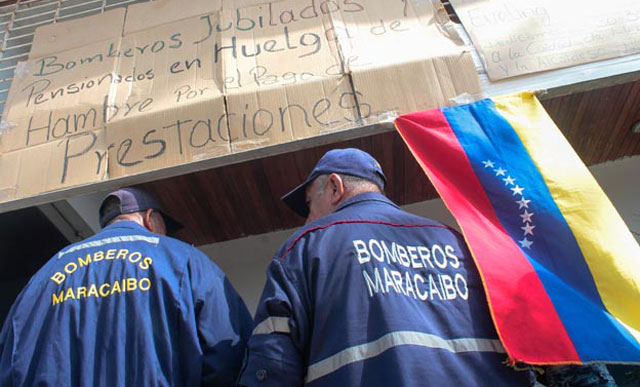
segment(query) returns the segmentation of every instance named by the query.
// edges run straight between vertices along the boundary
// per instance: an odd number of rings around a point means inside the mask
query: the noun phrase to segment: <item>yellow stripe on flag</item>
[[[572,231],[595,281],[596,286],[604,304],[609,313],[624,326],[635,339],[640,343],[640,266],[640,247],[624,222],[606,195],[537,99],[530,91],[494,98],[492,98],[500,114],[506,118],[517,134],[542,175],[554,200]]]

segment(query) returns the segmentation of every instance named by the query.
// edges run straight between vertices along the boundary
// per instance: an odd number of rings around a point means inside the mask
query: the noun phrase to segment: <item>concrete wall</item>
[[[633,157],[601,164],[591,167],[590,170],[611,200],[639,243],[640,243],[640,156]]]
[[[235,288],[245,301],[250,312],[254,313],[266,280],[266,268],[279,247],[295,230],[293,229],[248,237],[199,247],[214,260],[227,275]]]
[[[295,230],[292,229],[203,246],[200,248],[206,253],[225,271],[236,289],[244,299],[250,311],[254,314],[265,280],[266,268],[272,257],[279,247]],[[640,157],[635,157],[598,165],[591,168],[593,174],[612,201],[640,243]],[[444,223],[457,227],[453,218],[440,199],[426,202],[418,203],[403,207],[408,211],[438,220]]]

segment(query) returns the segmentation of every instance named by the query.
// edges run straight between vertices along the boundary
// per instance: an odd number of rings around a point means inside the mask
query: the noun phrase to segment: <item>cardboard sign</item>
[[[39,58],[50,55],[85,46],[95,42],[109,40],[113,40],[117,41],[121,36],[127,10],[124,8],[117,8],[100,14],[61,23],[44,25],[36,29],[28,58]]]
[[[120,54],[120,38],[99,42],[30,60],[16,70],[2,119],[2,129],[0,137],[0,151],[7,152],[25,148],[60,139],[89,131],[103,129],[105,125],[104,119],[111,92],[118,83],[133,83],[132,74],[119,73],[116,69],[117,61]]]
[[[198,0],[190,8],[175,0],[163,0],[129,7],[124,21],[116,12],[94,20],[59,23],[38,34],[34,45],[37,53],[16,72],[0,129],[0,202],[67,187],[141,173],[200,160],[351,128],[410,111],[445,105],[461,92],[478,93],[480,86],[469,53],[439,30],[429,1],[332,0],[299,0],[226,2]],[[56,42],[55,52],[47,49],[45,43],[65,31],[88,30],[99,20],[104,36],[89,34],[79,47],[75,42]],[[45,169],[33,159],[47,161]]]
[[[222,7],[221,0],[190,0],[186,5],[184,1],[166,0],[160,0],[130,5],[127,9],[127,15],[126,22],[124,26],[124,34],[128,35],[135,32],[144,30],[168,23],[220,11]]]
[[[449,99],[464,92],[477,93],[481,90],[476,74],[458,70],[471,66],[471,58],[467,55],[461,55],[461,42],[443,38],[442,31],[438,28],[431,3],[424,1],[404,1],[402,7],[389,7],[389,2],[368,2],[366,12],[348,12],[342,10],[334,27],[347,70],[351,75],[357,92],[363,118],[375,121],[379,116],[391,113],[395,115],[427,109],[436,106],[445,106],[450,103]]]
[[[230,153],[230,144],[226,119],[221,77],[213,62],[213,46],[209,41],[209,20],[216,20],[217,14],[193,17],[125,35],[122,40],[123,50],[137,49],[138,55],[124,56],[119,60],[118,71],[124,74],[135,74],[136,81],[125,85],[119,84],[111,94],[112,100],[106,114],[107,140],[109,147],[109,177],[118,177],[184,163],[204,157],[213,157]]]
[[[457,14],[471,37],[474,44],[479,50],[489,77],[493,80],[606,59],[640,53],[640,2],[633,0],[620,0],[605,2],[598,0],[497,0],[486,1],[464,0],[450,0]]]
[[[104,129],[76,134],[57,140],[18,151],[0,154],[0,197],[0,201],[6,201],[29,196],[62,188],[92,183],[104,180],[107,174],[107,152]]]
[[[221,20],[224,30],[221,35],[221,41],[214,44],[214,63],[221,66],[224,73],[224,89],[227,96],[232,147],[234,152],[313,136],[328,130],[337,130],[354,126],[357,121],[357,109],[351,86],[340,63],[340,55],[335,41],[325,27],[330,21],[331,13],[313,4],[294,0],[289,0],[238,9],[223,11]]]

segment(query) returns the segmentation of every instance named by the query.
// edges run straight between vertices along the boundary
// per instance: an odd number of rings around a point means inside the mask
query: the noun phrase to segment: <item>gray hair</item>
[[[338,173],[347,191],[354,192],[370,192],[383,193],[377,183],[368,179],[346,174],[342,174]],[[330,174],[325,174],[318,176],[317,180],[320,180],[320,185],[324,185],[329,178]]]

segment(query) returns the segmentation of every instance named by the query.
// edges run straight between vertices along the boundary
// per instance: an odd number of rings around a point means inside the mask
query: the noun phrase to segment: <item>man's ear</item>
[[[327,183],[331,192],[331,204],[336,205],[341,202],[345,194],[345,187],[343,182],[340,176],[336,173],[332,173],[329,178]]]
[[[149,209],[145,210],[142,217],[143,217],[143,226],[152,232],[155,232],[151,217],[153,212],[153,209]]]

